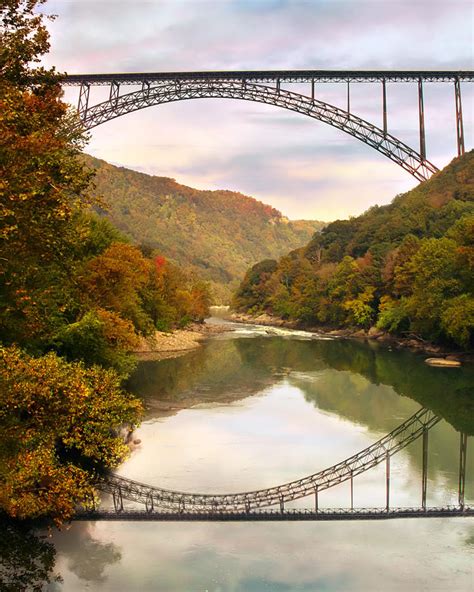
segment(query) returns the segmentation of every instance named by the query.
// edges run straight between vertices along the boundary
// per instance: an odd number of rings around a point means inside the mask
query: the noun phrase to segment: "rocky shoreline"
[[[156,331],[155,334],[147,338],[142,338],[139,348],[132,352],[141,360],[159,360],[177,357],[198,348],[205,340],[213,335],[229,331],[231,330],[228,326],[216,324],[198,323],[192,323],[184,329],[179,329],[168,332]]]
[[[236,323],[260,325],[307,331],[335,337],[375,341],[381,344],[393,347],[405,348],[430,355],[426,362],[435,366],[457,366],[465,362],[474,363],[474,352],[465,352],[453,351],[445,347],[422,340],[415,336],[400,337],[394,336],[375,327],[366,330],[359,328],[351,328],[337,329],[325,326],[310,326],[272,316],[266,313],[255,315],[232,312],[227,315],[225,319]],[[152,337],[142,338],[139,348],[133,352],[141,360],[160,360],[178,357],[198,348],[207,339],[214,335],[234,330],[229,325],[214,323],[192,323],[184,329],[179,329],[168,332],[156,331]]]
[[[258,315],[252,315],[234,312],[229,314],[228,319],[234,322],[246,324],[255,324],[301,330],[337,337],[375,341],[382,344],[394,347],[406,348],[431,355],[427,363],[436,366],[458,366],[463,362],[474,363],[474,352],[463,352],[453,351],[441,346],[420,339],[415,336],[402,337],[394,336],[375,327],[366,330],[359,328],[352,328],[336,329],[325,326],[309,326],[293,321],[285,320],[265,313]]]

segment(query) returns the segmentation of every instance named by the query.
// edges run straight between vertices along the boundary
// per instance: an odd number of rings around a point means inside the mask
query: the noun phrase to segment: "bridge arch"
[[[97,484],[98,489],[113,496],[115,510],[123,508],[122,500],[126,499],[144,505],[149,512],[151,507],[161,511],[185,512],[189,515],[203,512],[220,513],[230,513],[234,512],[249,513],[259,509],[279,505],[283,512],[285,503],[324,491],[367,471],[388,459],[427,432],[442,419],[426,407],[421,409],[381,439],[350,457],[332,466],[311,475],[283,484],[263,489],[236,493],[213,494],[184,492],[166,489],[131,480],[112,473],[99,480]]]
[[[332,126],[356,138],[376,150],[396,163],[411,174],[419,181],[425,180],[438,171],[437,167],[399,139],[367,121],[328,103],[297,93],[281,89],[278,85],[274,87],[249,82],[245,80],[220,82],[215,80],[197,79],[198,80],[164,81],[154,86],[144,84],[142,89],[126,94],[111,93],[110,99],[79,112],[84,128],[90,129],[123,115],[149,107],[172,102],[203,98],[220,98],[244,100],[273,105],[308,116]]]

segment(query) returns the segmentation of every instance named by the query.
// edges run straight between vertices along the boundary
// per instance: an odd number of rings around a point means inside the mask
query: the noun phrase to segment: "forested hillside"
[[[248,267],[263,258],[280,256],[289,250],[304,245],[323,224],[315,221],[289,221],[277,210],[243,194],[229,191],[203,191],[184,186],[169,178],[153,176],[114,166],[92,157],[87,157],[87,164],[95,169],[96,193],[104,199],[107,207],[102,212],[123,232],[132,238],[134,242],[157,250],[170,260],[194,272],[197,277],[211,282],[216,301],[226,303],[230,300],[231,289],[235,289]]]
[[[443,170],[408,193],[396,197],[390,205],[373,207],[359,217],[336,221],[328,225],[305,246],[290,253],[278,261],[267,259],[256,265],[249,271],[234,297],[234,307],[238,310],[252,312],[266,311],[282,317],[313,325],[323,324],[336,327],[353,326],[367,328],[375,324],[381,329],[398,334],[413,333],[425,339],[454,343],[466,349],[474,345],[474,154],[472,151],[454,160]]]

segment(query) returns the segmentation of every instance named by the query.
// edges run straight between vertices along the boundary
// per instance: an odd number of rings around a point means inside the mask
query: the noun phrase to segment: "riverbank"
[[[294,321],[286,320],[264,313],[257,315],[252,315],[234,312],[229,314],[228,319],[236,323],[253,324],[299,330],[303,330],[335,337],[375,341],[384,345],[395,347],[406,348],[428,354],[433,358],[443,358],[449,360],[474,363],[474,352],[464,352],[454,351],[445,347],[423,340],[411,335],[405,338],[392,335],[375,327],[366,330],[359,328],[349,328],[337,329],[325,326],[310,326]]]
[[[217,324],[199,323],[192,323],[184,329],[179,329],[168,332],[156,331],[155,334],[147,338],[142,338],[138,349],[133,352],[141,360],[159,360],[177,357],[197,348],[207,339],[211,336],[232,330],[229,326]]]

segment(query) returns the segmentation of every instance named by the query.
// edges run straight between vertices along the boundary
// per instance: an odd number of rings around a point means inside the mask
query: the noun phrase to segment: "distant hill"
[[[263,258],[276,258],[289,250],[304,245],[325,223],[314,221],[290,221],[277,210],[241,193],[223,190],[212,191],[200,190],[181,185],[171,178],[152,176],[112,165],[102,160],[86,156],[87,163],[96,171],[96,193],[105,199],[107,210],[103,212],[118,228],[136,242],[158,250],[170,260],[188,269],[212,284],[216,302],[227,303],[248,267]]]
[[[373,207],[360,216],[327,224],[305,247],[294,250],[277,261],[267,258],[249,269],[234,298],[233,305],[238,310],[255,313],[264,311],[310,325],[368,328],[375,324],[380,329],[402,335],[413,334],[429,340],[452,343],[467,349],[474,348],[474,151],[470,151],[412,190],[396,197],[389,205]]]
[[[374,250],[383,251],[398,245],[409,233],[421,239],[430,237],[439,238],[445,234],[450,227],[464,215],[472,213],[474,200],[474,150],[460,157],[455,159],[447,166],[428,180],[420,184],[410,191],[396,196],[390,204],[382,206],[375,205],[359,216],[345,220],[338,220],[327,225],[318,237],[307,246],[307,254],[323,248],[322,254],[326,261],[339,261],[344,254],[354,257],[364,256],[369,250],[375,255]]]

